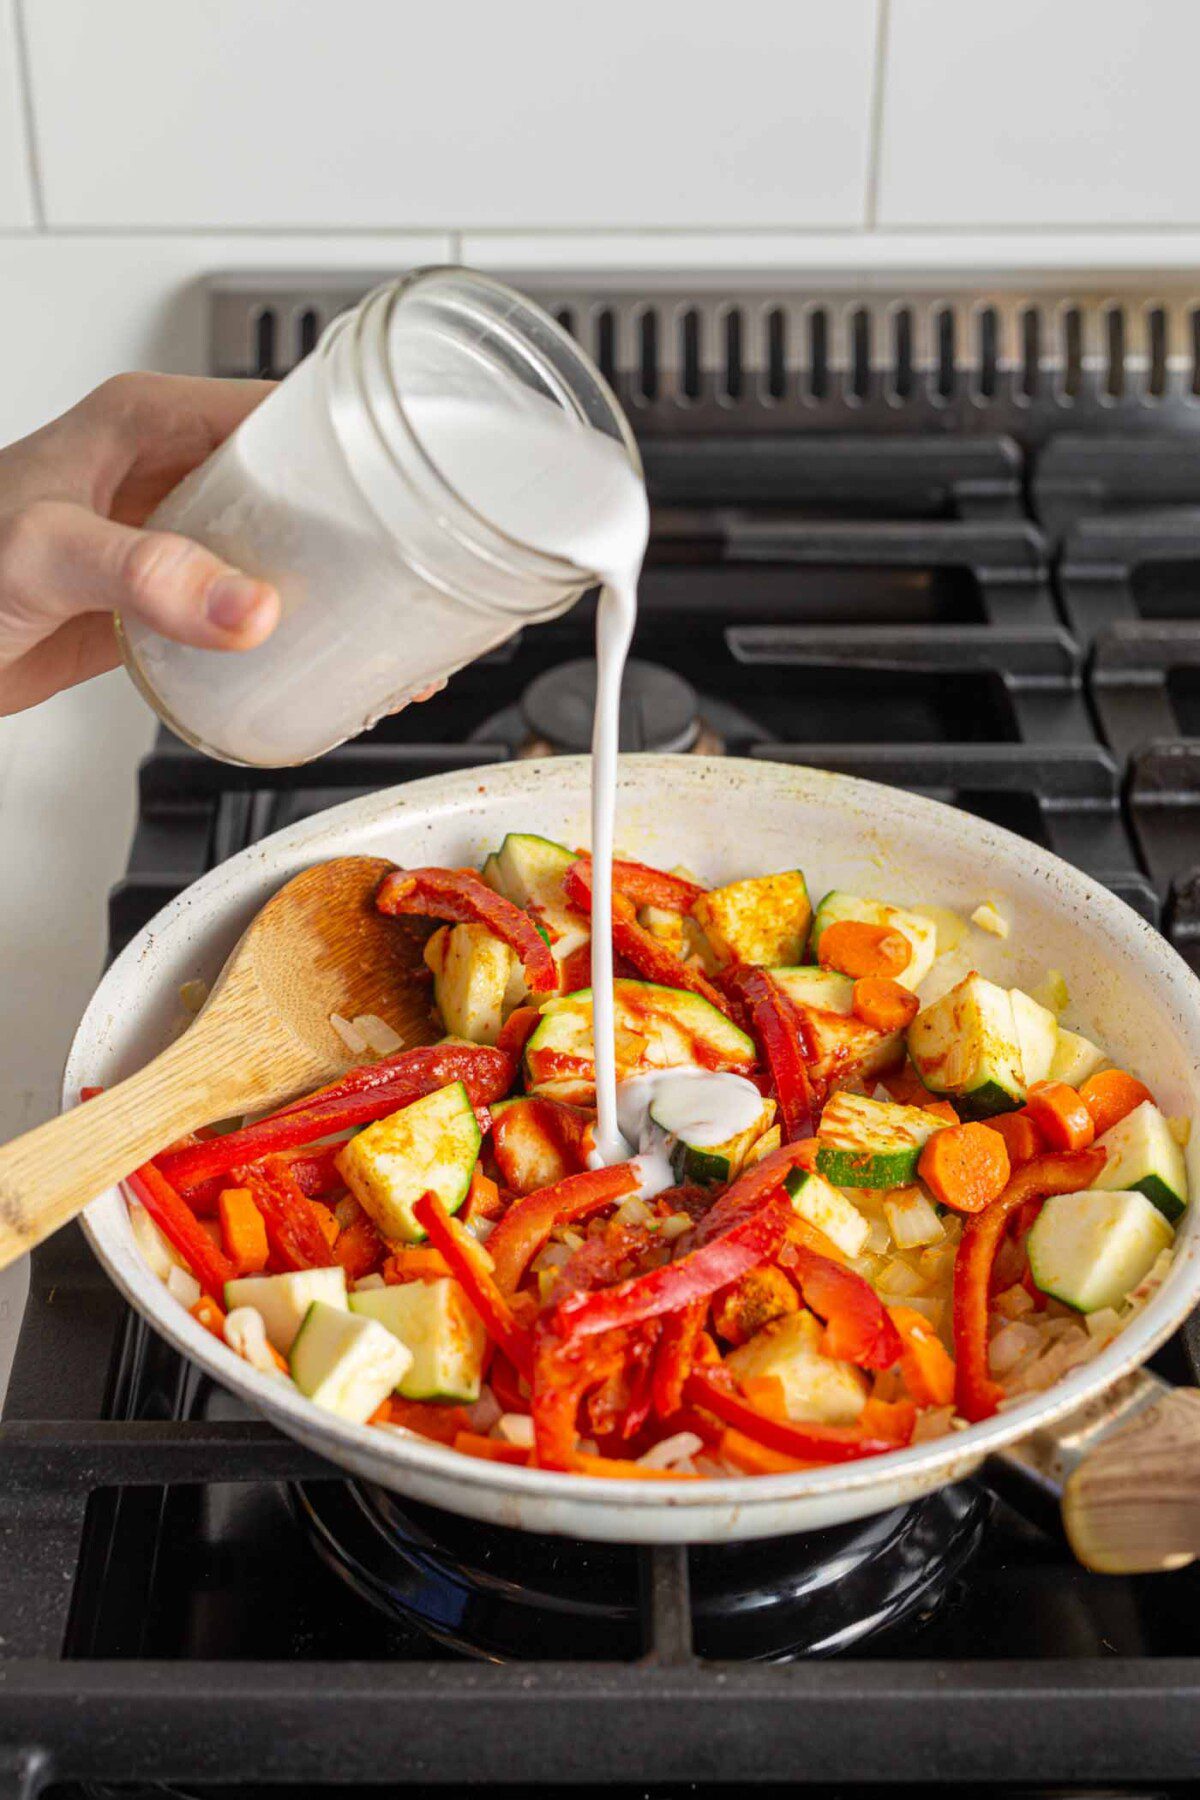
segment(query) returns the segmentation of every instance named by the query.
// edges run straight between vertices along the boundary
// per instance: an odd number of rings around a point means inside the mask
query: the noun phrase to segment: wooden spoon
[[[202,1012],[184,1035],[139,1072],[106,1092],[0,1148],[0,1267],[6,1266],[67,1222],[94,1197],[189,1131],[235,1113],[271,1107],[331,1079],[355,1062],[329,1018],[374,1013],[395,1029],[406,1049],[436,1039],[427,991],[416,977],[429,927],[424,921],[384,918],[374,908],[374,890],[394,865],[380,858],[350,857],[319,864],[294,877],[264,906],[234,949]]]

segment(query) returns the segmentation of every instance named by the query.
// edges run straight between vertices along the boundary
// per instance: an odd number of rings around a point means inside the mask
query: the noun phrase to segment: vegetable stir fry
[[[934,912],[834,890],[813,911],[804,877],[793,869],[707,888],[688,871],[614,863],[618,1115],[628,1155],[604,1167],[595,1151],[589,857],[532,835],[513,834],[476,870],[398,869],[378,889],[380,912],[434,921],[425,953],[440,1044],[385,1053],[265,1118],[182,1141],[128,1178],[131,1225],[145,1258],[183,1305],[254,1367],[350,1422],[420,1435],[489,1461],[624,1479],[673,1480],[788,1471],[867,1458],[948,1433],[1058,1379],[1106,1345],[1162,1281],[1188,1194],[1185,1121],[1165,1117],[1148,1087],[1057,1016],[1067,1000],[945,972]],[[379,1045],[379,1021],[340,1022],[352,1042]],[[993,909],[978,907],[975,928],[994,932]]]

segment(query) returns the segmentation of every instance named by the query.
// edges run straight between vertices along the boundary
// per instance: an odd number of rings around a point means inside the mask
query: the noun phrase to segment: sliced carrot
[[[818,961],[822,967],[833,969],[856,979],[869,976],[894,977],[908,966],[912,953],[911,945],[903,934],[887,927],[855,920],[843,920],[830,925],[821,935],[818,950]]]
[[[900,1370],[911,1398],[919,1407],[948,1405],[953,1402],[955,1390],[955,1364],[926,1318],[914,1309],[902,1306],[891,1306],[888,1311],[903,1343]]]
[[[749,1474],[764,1474],[802,1472],[823,1465],[799,1460],[757,1442],[734,1427],[726,1427],[722,1432],[717,1445],[718,1455]]]
[[[988,1128],[1002,1135],[1008,1150],[1010,1169],[1016,1169],[1046,1147],[1043,1142],[1032,1119],[1022,1110],[993,1116],[988,1121]]]
[[[1111,1069],[1095,1073],[1080,1085],[1078,1093],[1092,1119],[1096,1136],[1100,1136],[1144,1102],[1154,1100],[1151,1092],[1141,1081],[1120,1069]]]
[[[462,1453],[485,1460],[527,1467],[531,1452],[522,1446],[495,1439],[470,1431],[459,1431],[453,1441],[453,1447]]]
[[[1033,1084],[1028,1093],[1025,1112],[1050,1150],[1077,1150],[1086,1148],[1094,1139],[1096,1128],[1087,1105],[1078,1093],[1064,1083],[1046,1081]]]
[[[504,1211],[504,1205],[498,1184],[486,1175],[477,1163],[472,1175],[467,1197],[460,1216],[465,1224],[480,1218],[492,1220],[498,1219]]]
[[[572,1467],[580,1473],[614,1479],[659,1481],[668,1480],[698,1480],[703,1478],[691,1472],[659,1469],[646,1467],[635,1461],[607,1457],[576,1451],[572,1457]]]
[[[349,1280],[358,1280],[377,1269],[388,1247],[366,1213],[362,1212],[341,1228],[333,1249],[335,1259],[344,1269]]]
[[[331,1248],[336,1244],[340,1231],[337,1219],[333,1211],[320,1200],[311,1199],[310,1203],[318,1225],[328,1244]]]
[[[856,980],[853,992],[852,1010],[857,1017],[865,1023],[881,1031],[891,1032],[905,1030],[919,1011],[920,1004],[916,995],[885,975],[868,975]]]
[[[900,1070],[880,1076],[882,1084],[892,1099],[898,1103],[920,1107],[936,1102],[938,1098],[925,1085],[911,1064],[905,1064]]]
[[[417,1280],[432,1281],[451,1275],[451,1269],[439,1250],[423,1246],[397,1248],[387,1259],[382,1268],[384,1279],[389,1284],[401,1284]]]
[[[393,1395],[372,1416],[371,1423],[387,1423],[404,1427],[433,1440],[452,1446],[457,1433],[471,1429],[470,1417],[465,1408],[458,1404],[412,1401]]]
[[[205,1294],[190,1310],[193,1317],[215,1336],[224,1343],[225,1313],[211,1296]]]
[[[900,1447],[910,1442],[916,1422],[916,1406],[913,1400],[902,1398],[892,1401],[886,1401],[872,1397],[867,1400],[858,1421],[860,1428],[869,1436],[888,1439]]]
[[[758,1410],[770,1416],[783,1419],[787,1419],[786,1395],[782,1380],[777,1376],[750,1376],[740,1384],[741,1390],[748,1402]]]
[[[944,1120],[951,1125],[957,1125],[959,1121],[959,1114],[950,1102],[942,1099],[935,1099],[924,1103],[921,1109],[931,1115]]]
[[[979,1213],[1005,1189],[1010,1173],[1008,1153],[1003,1136],[980,1123],[966,1123],[938,1131],[926,1142],[918,1163],[918,1173],[941,1204],[963,1213]]]
[[[265,1269],[270,1254],[265,1224],[249,1188],[224,1188],[218,1197],[218,1210],[225,1251],[241,1275],[256,1274]]]

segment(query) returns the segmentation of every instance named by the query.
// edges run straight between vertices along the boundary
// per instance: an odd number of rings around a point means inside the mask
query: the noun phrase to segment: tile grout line
[[[47,226],[43,180],[35,126],[31,64],[24,12],[23,0],[9,0],[10,5],[16,54],[19,101],[24,131],[27,170],[36,231],[45,233]]]
[[[891,0],[877,0],[876,29],[868,126],[868,155],[864,204],[864,228],[868,233],[877,230],[878,208],[882,161],[888,48]]]

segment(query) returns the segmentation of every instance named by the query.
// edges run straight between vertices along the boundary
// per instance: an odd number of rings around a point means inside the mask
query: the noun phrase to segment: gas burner
[[[709,696],[700,696],[685,678],[657,664],[631,658],[626,667],[621,696],[620,750],[676,752],[705,755],[723,754],[729,740],[756,742],[768,735],[755,722],[732,707]],[[520,758],[587,752],[590,747],[596,677],[594,657],[565,662],[540,673],[525,688],[518,702],[489,717],[470,734],[473,741],[515,744]]]
[[[416,1624],[446,1646],[486,1660],[637,1658],[646,1648],[640,1640],[639,1574],[645,1550],[536,1535],[448,1515],[363,1483],[331,1482],[293,1488],[295,1510],[322,1558],[350,1587],[392,1618]],[[932,1616],[979,1545],[992,1505],[982,1489],[966,1482],[884,1515],[817,1532],[755,1542],[695,1547],[689,1553],[695,1648],[705,1658],[783,1661],[838,1652]]]

